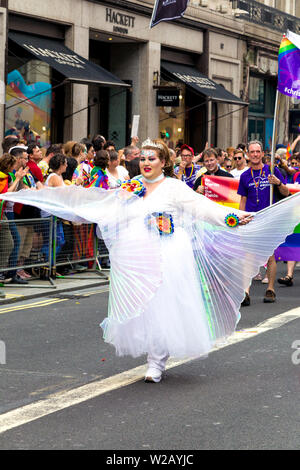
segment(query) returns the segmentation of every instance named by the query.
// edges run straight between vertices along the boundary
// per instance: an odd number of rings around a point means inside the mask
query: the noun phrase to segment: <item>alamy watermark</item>
[[[291,358],[294,365],[299,365],[300,363],[300,340],[296,340],[292,343],[291,347],[292,349],[296,349],[295,350],[292,354]]]
[[[6,346],[4,341],[0,341],[0,364],[5,365],[6,363]]]

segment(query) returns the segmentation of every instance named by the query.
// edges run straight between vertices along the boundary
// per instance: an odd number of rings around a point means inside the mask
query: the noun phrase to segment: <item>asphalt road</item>
[[[96,289],[83,291],[76,295],[72,294],[33,300],[3,307],[0,311],[1,339],[6,345],[6,364],[0,364],[0,430],[2,417],[8,428],[0,434],[0,449],[52,449],[88,449],[150,451],[176,450],[263,449],[299,449],[299,405],[300,365],[292,361],[295,341],[300,341],[300,314],[298,310],[300,305],[300,269],[295,271],[295,283],[293,287],[277,287],[277,303],[269,305],[262,302],[265,286],[254,281],[251,291],[251,306],[240,309],[242,317],[238,326],[239,331],[247,330],[241,340],[213,352],[206,359],[189,361],[168,369],[164,379],[160,384],[146,384],[141,380],[117,383],[115,378],[127,370],[132,377],[145,363],[145,358],[116,357],[113,348],[103,342],[99,324],[106,315],[108,296],[106,291],[99,293]],[[59,406],[65,395],[73,391],[80,393],[81,389],[83,398],[77,403],[70,402],[54,412],[47,412],[47,401],[54,397]],[[43,412],[40,417],[18,422],[19,414],[10,427],[10,412],[31,409],[36,403]],[[85,396],[90,385],[99,386],[109,380],[108,391]],[[292,310],[298,314],[292,317],[285,313]],[[285,265],[280,265],[279,274],[285,270]],[[267,326],[264,331],[259,329],[262,323]]]

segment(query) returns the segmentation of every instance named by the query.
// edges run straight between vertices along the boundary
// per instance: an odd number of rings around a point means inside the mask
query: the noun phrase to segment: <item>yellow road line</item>
[[[146,369],[146,364],[110,377],[89,383],[67,391],[59,392],[46,398],[7,412],[0,415],[0,434],[6,431],[39,419],[43,417],[84,402],[112,391],[129,385],[143,379]],[[232,335],[227,343],[221,344],[214,348],[212,352],[225,348],[234,344],[239,343],[282,326],[292,321],[300,318],[300,307],[299,307],[273,317],[257,326],[255,332],[255,336],[253,329],[246,329],[241,332],[237,332]],[[166,369],[171,369],[189,362],[194,359],[189,358],[181,360],[172,358],[168,361]]]
[[[45,306],[60,302],[66,301],[71,299],[66,298],[64,299],[52,298],[50,299],[48,298],[44,300],[40,300],[29,304],[8,306],[4,308],[0,309],[0,315],[3,314],[15,311],[27,309],[32,308],[36,308]],[[90,295],[94,295],[106,292],[108,292],[108,288],[105,289],[97,291],[93,291],[82,294],[78,293],[74,294],[76,296],[82,296],[86,297]]]
[[[70,299],[48,299],[46,300],[37,302],[29,304],[11,306],[6,308],[0,309],[0,315],[3,314],[10,312],[27,309],[32,308],[36,308],[45,306],[65,301]]]

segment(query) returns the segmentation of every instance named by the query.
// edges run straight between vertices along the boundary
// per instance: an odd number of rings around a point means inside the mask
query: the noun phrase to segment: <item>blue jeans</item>
[[[14,221],[15,220],[13,212],[5,212],[6,216],[9,221],[10,221],[9,226],[12,237],[14,242],[14,246],[12,251],[9,257],[8,267],[16,267],[18,259],[20,243],[20,237],[17,226]],[[16,269],[12,270],[10,270],[8,274],[12,276],[16,275]]]

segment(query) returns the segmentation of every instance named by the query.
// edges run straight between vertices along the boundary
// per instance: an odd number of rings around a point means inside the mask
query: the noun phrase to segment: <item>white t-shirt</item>
[[[240,170],[236,169],[236,168],[234,169],[230,172],[233,176],[234,178],[239,179],[242,173],[249,169],[249,168],[247,165],[244,169]]]
[[[108,170],[106,170],[108,178],[108,181],[109,187],[114,189],[115,188],[119,187],[124,180],[129,176],[129,174],[126,168],[122,166],[117,166],[116,169],[118,173],[118,178],[117,178],[111,174]]]
[[[59,176],[54,173],[50,173],[46,180],[44,184],[46,185],[44,186],[49,186],[49,182],[50,180],[53,176],[54,175]],[[49,217],[51,214],[43,210],[41,210],[41,217],[44,218]],[[61,175],[60,177],[62,181],[63,184],[63,179]]]

